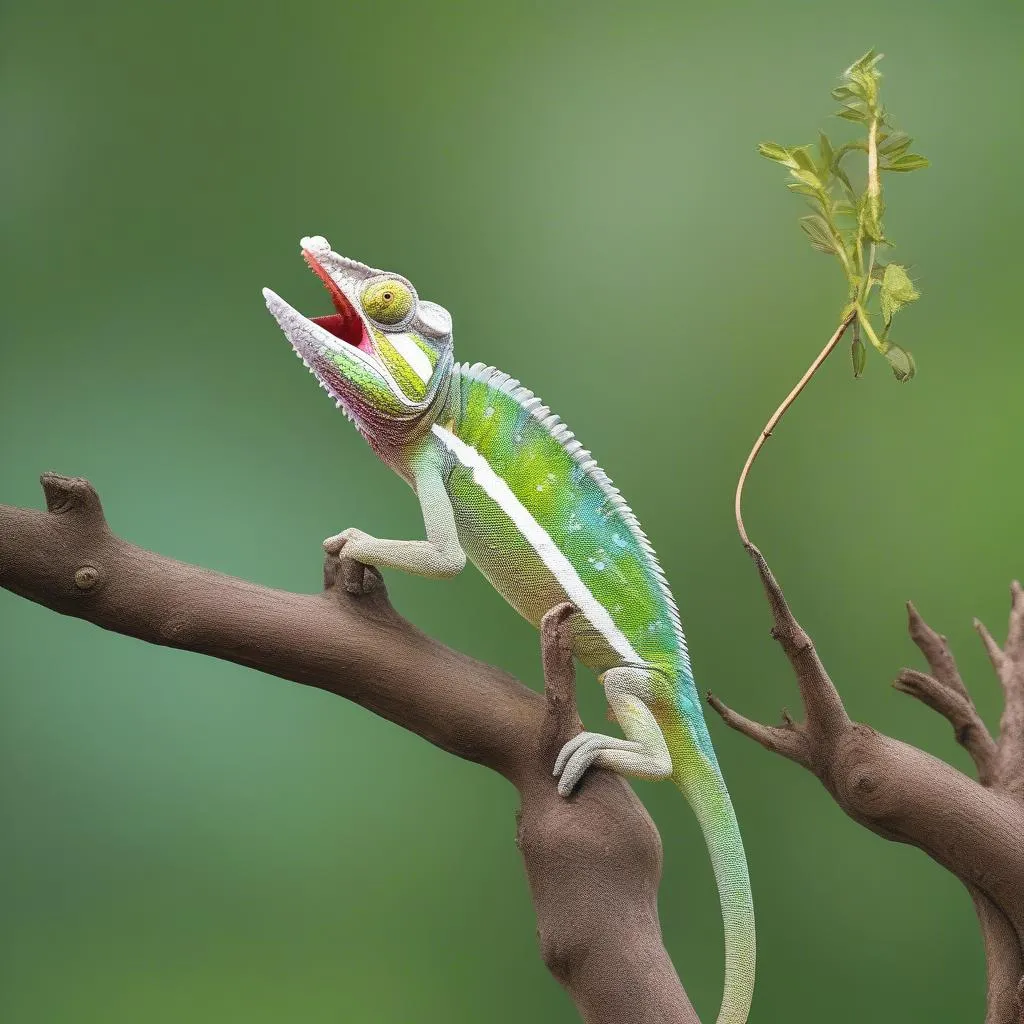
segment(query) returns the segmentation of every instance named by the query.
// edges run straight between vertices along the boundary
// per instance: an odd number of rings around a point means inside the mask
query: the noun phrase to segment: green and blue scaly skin
[[[755,953],[754,920],[746,860],[733,808],[705,725],[675,601],[648,540],[618,491],[570,432],[532,393],[495,368],[454,363],[451,316],[442,307],[419,299],[410,281],[337,255],[321,236],[302,239],[302,255],[330,292],[336,313],[309,320],[267,289],[265,301],[298,355],[381,458],[416,490],[424,518],[426,541],[382,540],[353,528],[325,541],[326,548],[366,564],[440,578],[460,573],[468,556],[515,609],[536,626],[553,606],[569,600],[578,610],[569,620],[575,655],[598,675],[625,739],[585,731],[566,744],[553,766],[560,793],[568,797],[591,765],[646,779],[672,778],[696,812],[713,864],[725,923],[725,992],[717,1024],[740,1024],[747,1020],[753,989]]]

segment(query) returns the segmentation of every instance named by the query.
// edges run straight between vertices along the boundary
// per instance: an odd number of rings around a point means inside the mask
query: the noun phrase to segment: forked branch
[[[656,903],[662,859],[660,836],[627,782],[607,771],[593,770],[570,800],[559,797],[551,771],[558,748],[579,729],[572,662],[564,622],[567,606],[552,610],[541,628],[546,697],[499,670],[459,654],[422,634],[393,610],[377,572],[329,555],[324,562],[324,591],[310,595],[277,591],[159,556],[127,543],[109,531],[97,493],[87,481],[48,474],[42,478],[47,512],[0,506],[0,586],[54,610],[156,644],[184,649],[235,662],[351,699],[459,757],[485,765],[509,779],[522,795],[517,836],[532,894],[542,955],[550,970],[571,995],[587,1024],[700,1024],[662,943]]]
[[[979,623],[979,630],[1003,684],[1007,705],[999,741],[994,740],[979,717],[945,639],[927,625],[912,605],[908,606],[910,634],[928,662],[931,674],[904,668],[894,685],[938,711],[953,724],[958,739],[972,755],[980,773],[977,782],[926,753],[848,719],[840,697],[806,635],[794,618],[779,586],[757,548],[748,546],[765,588],[773,614],[773,634],[789,658],[800,689],[807,720],[797,724],[786,714],[783,726],[765,726],[743,717],[713,697],[710,703],[730,726],[813,772],[850,817],[885,838],[918,846],[963,881],[976,905],[989,967],[986,1024],[1022,1024],[1018,987],[1024,984],[1024,811],[1021,745],[1023,722],[1017,717],[1024,681],[1024,594],[1015,582],[1007,643],[1001,649]]]

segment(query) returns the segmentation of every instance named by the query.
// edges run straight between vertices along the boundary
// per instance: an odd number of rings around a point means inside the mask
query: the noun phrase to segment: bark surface
[[[86,480],[46,474],[42,479],[47,511],[0,506],[0,586],[46,607],[155,644],[203,653],[346,697],[460,757],[486,766],[506,777],[520,792],[517,837],[532,894],[540,952],[551,973],[567,989],[587,1024],[700,1024],[662,942],[657,902],[662,866],[662,841],[649,815],[626,781],[606,771],[593,771],[571,799],[559,797],[552,771],[558,750],[581,728],[576,708],[574,668],[564,621],[572,606],[557,607],[545,618],[541,633],[545,693],[533,690],[506,673],[458,653],[429,638],[393,610],[379,573],[345,558],[325,557],[323,592],[307,595],[274,590],[157,555],[124,541],[109,530],[97,493]]]
[[[487,766],[509,780],[521,794],[517,838],[533,897],[541,956],[589,1024],[700,1024],[662,942],[656,902],[663,854],[657,829],[627,782],[607,772],[593,769],[572,799],[559,798],[551,771],[558,749],[581,728],[576,708],[574,670],[564,623],[570,605],[550,611],[540,630],[545,693],[538,693],[502,671],[457,653],[421,633],[392,609],[379,573],[342,557],[325,558],[323,592],[306,595],[274,590],[163,557],[128,543],[109,531],[96,490],[85,480],[46,473],[42,479],[47,511],[0,506],[0,587],[54,610],[142,640],[213,656],[346,697],[462,758]],[[964,881],[977,909],[989,966],[986,1024],[1020,1024],[1024,950],[1024,592],[1014,583],[1008,638],[1001,647],[980,624],[976,624],[1004,690],[1005,708],[998,739],[992,737],[978,715],[946,643],[909,605],[910,631],[931,671],[902,670],[894,685],[945,716],[978,768],[974,780],[926,753],[849,719],[839,695],[758,550],[750,547],[772,610],[773,632],[794,667],[806,719],[768,727],[745,718],[709,694],[709,701],[730,726],[812,771],[850,817],[887,839],[916,845]]]
[[[929,665],[930,673],[905,667],[892,685],[945,716],[976,765],[976,780],[927,753],[851,720],[811,641],[789,609],[781,589],[758,549],[748,544],[774,616],[772,634],[786,653],[798,682],[806,718],[798,723],[785,713],[781,726],[769,726],[746,719],[709,694],[709,702],[731,727],[813,772],[848,816],[884,838],[918,847],[961,880],[975,903],[988,963],[986,1024],[1019,1024],[1024,1018],[1024,771],[1024,593],[1016,580],[1011,587],[1011,606],[1006,644],[1001,648],[979,621],[974,621],[1003,687],[1005,707],[998,739],[993,738],[978,714],[945,638],[933,630],[908,602],[909,633]]]

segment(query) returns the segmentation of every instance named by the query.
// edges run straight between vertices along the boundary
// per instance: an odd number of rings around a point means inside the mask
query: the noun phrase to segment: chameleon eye
[[[370,283],[363,292],[361,300],[363,310],[368,317],[383,326],[393,327],[400,324],[408,318],[414,306],[414,297],[410,288],[401,281],[394,279],[386,279]]]

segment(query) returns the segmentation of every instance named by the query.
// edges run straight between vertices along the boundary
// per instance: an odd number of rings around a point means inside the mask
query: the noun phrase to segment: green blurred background
[[[264,284],[316,312],[326,298],[297,255],[300,235],[323,232],[342,252],[403,273],[454,312],[460,357],[495,362],[535,388],[591,447],[633,504],[659,550],[682,606],[698,680],[750,715],[772,720],[797,695],[731,519],[734,479],[759,428],[831,331],[844,294],[838,269],[805,244],[780,169],[756,156],[756,141],[805,142],[830,123],[828,91],[843,67],[872,44],[885,51],[885,101],[934,166],[890,181],[888,228],[925,294],[895,335],[917,355],[919,379],[901,387],[876,355],[859,383],[839,353],[771,441],[748,486],[747,519],[857,717],[966,766],[943,720],[888,688],[897,669],[920,660],[906,636],[903,602],[910,597],[951,640],[986,719],[998,722],[998,689],[970,626],[977,614],[1002,636],[1010,576],[1022,574],[1020,420],[1024,358],[1020,326],[1022,6],[1011,2],[810,4],[474,4],[6,3],[0,9],[0,210],[3,240],[0,502],[38,506],[40,470],[87,475],[101,491],[113,529],[145,547],[280,588],[316,589],[322,537],[353,523],[383,536],[416,537],[422,529],[413,495],[380,465],[293,359],[259,297]],[[201,657],[145,646],[0,593],[1,1020],[14,1022],[573,1021],[574,1009],[538,959],[529,896],[513,840],[515,792],[494,774],[452,758],[345,701]],[[711,723],[747,841],[759,913],[760,969],[754,1021],[981,1020],[985,969],[971,903],[959,884],[917,851],[885,843],[846,819],[812,776]],[[700,1014],[713,1020],[721,989],[720,921],[711,874],[693,818],[671,786],[639,785],[666,842],[662,909],[666,941]],[[444,642],[537,681],[535,636],[471,570],[450,584],[390,577],[397,608]],[[603,722],[599,688],[584,685],[586,719]]]

